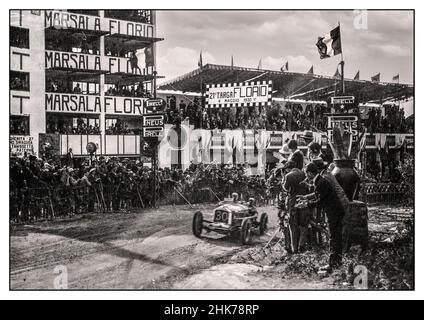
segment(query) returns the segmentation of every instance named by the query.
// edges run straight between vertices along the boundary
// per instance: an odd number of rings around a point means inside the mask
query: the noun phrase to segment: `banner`
[[[111,34],[117,34],[126,36],[150,38],[154,37],[154,25],[150,24],[109,18],[100,18],[99,16],[87,15],[55,10],[45,10],[45,19],[44,24],[45,28],[66,29],[75,29],[102,32]]]
[[[106,96],[102,98],[100,96],[79,94],[45,93],[45,109],[47,112],[66,113],[98,114],[103,113],[113,115],[130,115],[139,116],[143,115],[143,110],[144,98],[123,97],[111,96]]]
[[[260,81],[256,82],[234,83],[212,84],[206,84],[206,96],[207,108],[243,107],[271,106],[272,96],[272,81]]]
[[[25,153],[29,154],[33,154],[33,137],[31,136],[23,136],[11,135],[10,138],[10,150],[11,154],[16,156],[18,157],[22,157],[26,154]]]

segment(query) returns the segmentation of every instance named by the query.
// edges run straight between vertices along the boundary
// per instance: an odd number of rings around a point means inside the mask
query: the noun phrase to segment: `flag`
[[[371,77],[371,81],[376,82],[380,82],[380,73],[376,74],[376,75]]]
[[[308,74],[313,75],[314,73],[313,66],[313,64],[307,73]]]
[[[198,67],[201,68],[203,67],[202,52],[201,50],[199,59],[198,63]]]
[[[233,58],[233,54],[231,57],[231,69],[233,69],[234,65]]]
[[[262,59],[260,58],[257,69],[261,69],[262,67]]]
[[[336,71],[333,77],[340,78],[341,78],[341,75],[339,71],[339,68],[337,67]]]
[[[146,67],[153,66],[154,66],[154,61],[153,46],[149,46],[144,49],[145,58],[145,63]]]
[[[289,70],[289,65],[287,60],[286,63],[280,68],[281,72],[284,72]]]
[[[337,55],[342,53],[341,39],[340,34],[340,26],[337,27],[330,31],[330,34],[323,37],[318,37],[318,40],[316,44],[321,59],[329,58],[329,57]]]
[[[400,77],[399,79],[399,74],[398,74],[394,76],[392,80],[395,82],[399,83]]]
[[[360,80],[360,71],[358,70],[354,78],[354,80]]]

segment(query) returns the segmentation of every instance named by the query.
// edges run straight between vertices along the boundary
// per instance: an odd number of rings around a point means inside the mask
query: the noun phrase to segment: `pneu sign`
[[[166,105],[166,102],[162,99],[158,99],[150,99],[146,100],[144,104],[143,127],[143,138],[155,138],[159,137],[162,133],[164,129],[164,117],[163,113]]]

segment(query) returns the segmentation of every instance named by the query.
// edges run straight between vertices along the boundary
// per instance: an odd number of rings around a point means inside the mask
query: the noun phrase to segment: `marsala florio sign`
[[[58,29],[66,29],[71,28],[76,29],[106,32],[110,34],[120,34],[128,36],[141,37],[145,37],[150,38],[154,36],[154,26],[149,24],[121,20],[109,18],[102,18],[95,16],[77,14],[64,11],[46,10],[45,13],[45,27],[47,28],[52,27]]]
[[[68,113],[78,113],[99,114],[101,113],[117,115],[143,115],[143,104],[146,99],[140,98],[123,97],[107,96],[103,97],[90,95],[74,94],[45,93],[45,108],[47,112]]]

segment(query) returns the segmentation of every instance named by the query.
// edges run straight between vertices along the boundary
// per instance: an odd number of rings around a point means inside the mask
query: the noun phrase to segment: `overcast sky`
[[[343,53],[345,62],[345,73],[347,78],[353,78],[358,69],[362,80],[369,80],[371,76],[381,72],[381,81],[391,82],[394,75],[400,73],[400,83],[413,83],[413,13],[409,11],[367,11],[367,20],[352,11],[157,11],[157,36],[165,38],[157,47],[157,72],[168,80],[196,69],[200,51],[203,50],[203,64],[209,63],[229,65],[233,54],[235,66],[256,68],[261,57],[263,69],[279,70],[283,63],[288,59],[290,72],[306,72],[313,64],[315,74],[331,76],[335,73],[337,65],[340,61],[340,55],[321,61],[315,44],[318,36],[325,36],[340,20]],[[367,22],[367,29],[357,29],[358,24],[363,28]]]

